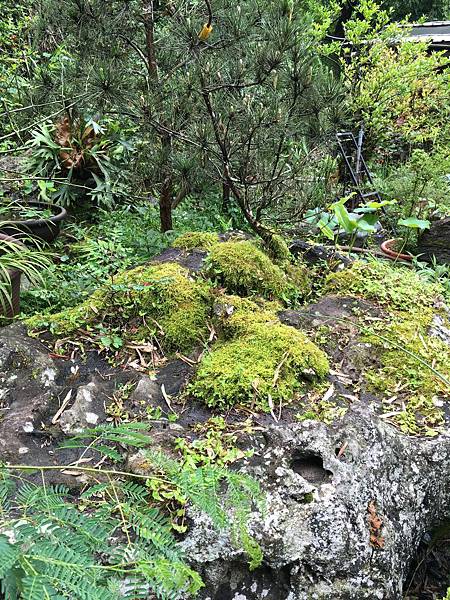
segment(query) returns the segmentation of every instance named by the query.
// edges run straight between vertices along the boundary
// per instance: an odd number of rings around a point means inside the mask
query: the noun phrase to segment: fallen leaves
[[[374,548],[383,549],[385,544],[385,540],[382,534],[383,521],[378,514],[376,505],[375,501],[371,500],[368,505],[368,510],[369,518],[368,516],[370,535],[370,545]]]

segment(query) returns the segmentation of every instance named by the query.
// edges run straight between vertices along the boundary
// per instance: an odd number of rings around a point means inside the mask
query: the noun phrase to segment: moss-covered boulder
[[[156,338],[166,351],[172,352],[177,351],[188,352],[208,335],[207,322],[210,313],[211,301],[208,283],[193,279],[188,270],[175,263],[163,263],[143,266],[123,273],[114,278],[111,283],[103,285],[82,304],[56,314],[31,317],[25,321],[29,329],[49,328],[51,332],[57,335],[69,335],[78,329],[100,325],[106,331],[110,328],[119,328],[126,338],[141,339]]]
[[[366,370],[366,377],[371,390],[389,400],[385,407],[387,412],[392,412],[392,420],[404,433],[415,434],[436,435],[444,422],[443,402],[450,399],[450,346],[436,335],[432,335],[433,312],[426,309],[410,313],[404,312],[393,315],[386,321],[376,322],[365,332],[364,339],[374,347],[378,362]],[[400,410],[393,410],[400,404]]]
[[[432,330],[436,319],[443,323],[446,330],[450,329],[448,314],[442,302],[444,291],[440,284],[427,281],[414,270],[377,261],[367,262],[357,261],[352,267],[328,277],[325,290],[337,295],[361,297],[377,305],[373,320],[364,317],[360,319],[360,339],[371,347],[370,362],[363,367],[365,385],[367,389],[382,399],[382,405],[391,422],[407,434],[437,435],[444,422],[444,402],[450,400],[450,345]]]
[[[206,251],[210,250],[219,243],[219,238],[217,233],[207,232],[186,232],[176,239],[173,243],[173,247],[182,249],[187,251],[196,249]]]
[[[245,405],[257,410],[270,411],[276,403],[289,403],[295,398],[295,394],[305,388],[306,383],[315,378],[322,378],[327,375],[329,367],[326,355],[301,332],[278,322],[275,311],[276,305],[261,306],[249,300],[233,297],[228,297],[224,299],[224,306],[232,307],[222,319],[225,340],[216,343],[209,354],[202,359],[194,380],[189,389],[190,393],[211,407],[228,408],[237,405]]]
[[[306,270],[299,266],[290,265],[285,269],[274,263],[254,242],[245,240],[224,242],[213,247],[206,261],[206,271],[207,275],[218,281],[230,293],[246,296],[259,294],[267,298],[277,298],[286,300],[298,298],[306,293],[308,286]]]
[[[386,305],[391,308],[401,310],[411,310],[421,306],[432,306],[443,292],[440,285],[428,282],[421,277],[414,271],[405,267],[392,265],[381,261],[374,261],[370,262],[356,261],[351,267],[332,274],[328,276],[325,285],[324,293],[334,293],[340,295],[359,296]]]

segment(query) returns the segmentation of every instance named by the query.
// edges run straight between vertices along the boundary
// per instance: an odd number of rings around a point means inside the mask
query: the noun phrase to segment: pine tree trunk
[[[143,0],[142,11],[146,40],[146,49],[147,67],[150,77],[153,78],[157,75],[157,66],[154,42],[154,4],[153,0]]]
[[[172,210],[172,202],[173,182],[172,178],[169,174],[164,180],[159,200],[160,218],[161,232],[164,233],[173,229]]]
[[[230,188],[229,184],[225,181],[222,186],[222,210],[226,215],[229,211],[230,205]]]

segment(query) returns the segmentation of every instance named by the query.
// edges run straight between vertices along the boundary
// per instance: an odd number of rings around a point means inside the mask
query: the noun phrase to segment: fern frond
[[[151,565],[144,564],[139,566],[149,582],[150,580],[152,589],[159,599],[164,600],[177,600],[189,594],[196,594],[204,585],[197,573],[188,567],[185,563],[170,561],[163,559],[159,559]]]
[[[4,469],[0,469],[0,513],[9,510],[10,505],[9,498],[10,492],[14,489],[15,485],[11,478],[9,473]]]
[[[177,549],[177,543],[172,533],[169,520],[157,509],[153,508],[140,511],[134,506],[123,504],[122,510],[129,522],[133,530],[141,541],[145,540],[153,545],[158,550],[161,555],[180,556],[180,552]]]
[[[139,484],[132,482],[128,481],[124,482],[120,485],[120,489],[126,498],[133,501],[137,503],[145,501],[149,496],[149,492],[147,488]]]
[[[6,575],[8,571],[12,568],[16,561],[19,554],[20,550],[17,546],[11,543],[8,538],[4,535],[0,534],[0,579],[3,579]]]
[[[223,478],[223,469],[212,466],[205,466],[192,469],[183,469],[178,473],[173,476],[173,481],[179,486],[183,493],[192,503],[195,506],[208,515],[216,526],[221,529],[226,527],[228,523],[228,519],[219,497],[220,483]]]
[[[51,512],[58,507],[65,505],[65,500],[68,494],[68,489],[63,486],[52,486],[51,489],[26,482],[20,488],[17,493],[16,499],[19,506],[27,507],[29,509],[33,509],[47,512]]]

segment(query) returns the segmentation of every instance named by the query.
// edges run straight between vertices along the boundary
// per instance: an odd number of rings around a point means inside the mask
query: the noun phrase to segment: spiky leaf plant
[[[8,315],[11,313],[13,300],[12,296],[13,292],[12,290],[14,271],[20,271],[32,284],[40,279],[40,271],[45,268],[50,266],[51,260],[49,253],[44,251],[39,247],[38,243],[30,240],[33,244],[29,247],[9,236],[2,235],[0,238],[0,315]]]

